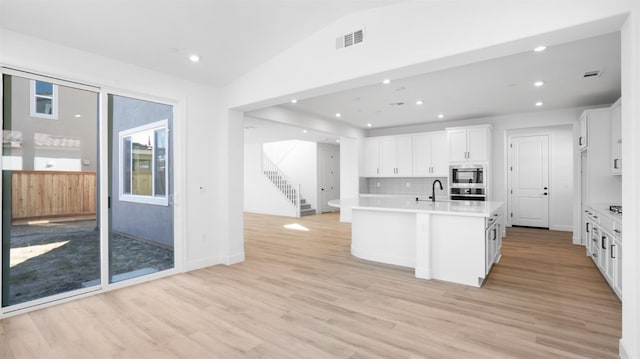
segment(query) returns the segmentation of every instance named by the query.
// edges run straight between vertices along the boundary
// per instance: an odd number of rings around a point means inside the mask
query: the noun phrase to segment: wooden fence
[[[29,171],[12,171],[12,221],[20,220],[50,218],[79,217],[84,217],[96,214],[96,172]]]

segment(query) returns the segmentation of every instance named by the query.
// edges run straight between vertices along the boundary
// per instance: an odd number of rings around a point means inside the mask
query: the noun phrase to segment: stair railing
[[[263,174],[278,188],[281,193],[296,209],[296,216],[300,217],[301,213],[300,188],[301,188],[300,184],[296,184],[272,161],[263,152],[262,170]]]

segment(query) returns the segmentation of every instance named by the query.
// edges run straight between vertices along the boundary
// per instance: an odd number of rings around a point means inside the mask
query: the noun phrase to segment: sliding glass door
[[[101,93],[100,89],[2,68],[2,112],[3,142],[1,163],[2,234],[1,277],[1,312],[5,313],[100,289],[110,284],[159,272],[174,268],[173,145],[173,106],[149,101]]]
[[[100,284],[100,245],[98,215],[98,119],[99,95],[96,89],[31,75],[4,74],[2,79],[3,107],[2,190],[2,308],[47,298],[51,299],[93,289]]]
[[[114,95],[108,95],[110,161],[109,190],[110,201],[109,222],[109,282],[116,282],[169,269],[174,267],[173,190],[173,162],[172,139],[173,107],[169,105]]]

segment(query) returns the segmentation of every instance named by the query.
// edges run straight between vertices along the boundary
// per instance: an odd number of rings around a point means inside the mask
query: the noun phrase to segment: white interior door
[[[511,138],[511,189],[512,221],[512,225],[549,228],[549,196],[550,192],[549,185],[549,147],[547,135],[515,137]]]
[[[328,206],[329,200],[339,199],[339,174],[338,170],[339,166],[338,150],[338,146],[323,146],[318,148],[319,158],[319,166],[320,204],[319,206],[321,213],[334,211],[336,208]]]

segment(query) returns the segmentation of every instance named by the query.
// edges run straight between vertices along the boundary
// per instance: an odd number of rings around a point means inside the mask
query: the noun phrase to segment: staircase
[[[274,185],[281,193],[296,209],[297,217],[312,215],[316,214],[316,210],[312,208],[310,204],[306,203],[306,200],[300,197],[300,184],[295,184],[279,169],[275,163],[273,163],[263,152],[263,173]]]
[[[305,199],[301,199],[300,212],[300,216],[316,215],[316,210],[312,208],[310,204],[306,203],[306,201]]]

